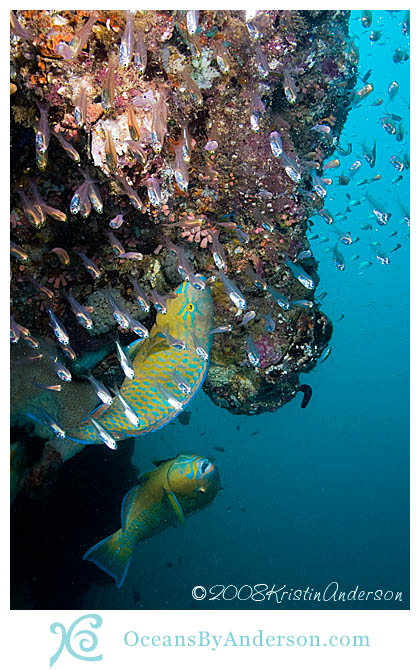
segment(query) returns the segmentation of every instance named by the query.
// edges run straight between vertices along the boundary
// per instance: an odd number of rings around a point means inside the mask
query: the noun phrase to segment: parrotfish
[[[184,282],[175,290],[175,297],[167,300],[167,314],[157,313],[156,322],[150,332],[150,338],[137,340],[130,345],[128,352],[134,372],[134,377],[125,379],[120,390],[139,418],[139,425],[136,429],[127,419],[119,402],[110,406],[104,403],[98,407],[77,427],[66,432],[69,439],[85,444],[100,443],[101,439],[89,418],[93,417],[116,441],[160,429],[174,419],[195,395],[204,381],[208,366],[208,356],[212,338],[210,332],[213,327],[213,307],[210,289],[196,290],[189,282]],[[175,371],[188,382],[192,392],[186,398],[175,382],[173,375]],[[167,338],[167,331],[174,338],[185,343],[187,349],[180,349],[170,345]],[[169,401],[168,396],[179,401],[181,406],[174,407]],[[197,350],[197,341],[207,354],[204,358]]]
[[[180,454],[175,458],[155,463],[156,469],[141,476],[138,484],[127,492],[122,503],[121,510],[122,528],[95,545],[84,554],[83,558],[92,562],[116,580],[116,586],[120,588],[126,577],[136,545],[142,540],[161,532],[170,525],[183,525],[186,516],[207,507],[214,499],[220,489],[220,475],[215,465],[206,458],[195,455]]]

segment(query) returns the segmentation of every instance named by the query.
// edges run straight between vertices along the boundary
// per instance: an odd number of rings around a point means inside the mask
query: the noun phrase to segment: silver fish
[[[116,342],[117,352],[120,364],[125,374],[129,379],[133,379],[135,375],[135,371],[131,362],[125,353],[118,340]]]
[[[115,395],[120,401],[123,408],[124,413],[128,420],[133,426],[137,428],[140,424],[140,419],[133,408],[118,389],[114,385],[113,389],[112,389]]]
[[[103,403],[109,405],[113,405],[113,399],[111,395],[104,385],[99,381],[90,373],[87,376],[87,378],[91,384],[96,394]]]
[[[50,319],[50,323],[55,335],[60,342],[65,345],[69,345],[69,337],[66,331],[56,316],[51,309],[47,309]]]
[[[115,450],[118,448],[116,442],[108,432],[92,417],[89,418],[91,422],[96,429],[98,433],[100,438],[105,444],[109,449]]]
[[[260,367],[260,356],[255,344],[251,336],[248,336],[246,340],[246,350],[249,360],[254,367]]]
[[[231,300],[238,309],[245,310],[247,305],[245,297],[243,296],[241,292],[233,281],[228,279],[224,272],[220,271],[219,270],[218,275],[222,280],[225,287],[226,292]]]

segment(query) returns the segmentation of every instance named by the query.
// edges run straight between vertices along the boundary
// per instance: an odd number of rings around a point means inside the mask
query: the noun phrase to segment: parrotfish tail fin
[[[120,529],[115,533],[99,542],[87,551],[83,556],[83,560],[89,560],[115,579],[117,588],[120,588],[124,581],[131,561],[135,544],[131,541],[128,533]]]

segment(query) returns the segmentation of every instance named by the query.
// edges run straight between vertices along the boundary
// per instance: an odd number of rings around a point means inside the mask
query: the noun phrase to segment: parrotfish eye
[[[190,312],[192,312],[196,309],[195,308],[194,304],[190,303],[187,306],[187,310]]]

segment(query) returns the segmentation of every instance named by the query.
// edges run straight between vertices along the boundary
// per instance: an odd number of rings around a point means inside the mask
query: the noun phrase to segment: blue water
[[[336,217],[348,206],[347,192],[353,200],[364,196],[367,188],[356,183],[379,173],[383,178],[369,186],[369,192],[393,214],[387,226],[377,226],[368,202],[352,207],[347,220],[336,222],[339,229],[361,239],[350,247],[339,245],[346,262],[345,272],[337,271],[328,248],[338,240],[321,217],[313,217],[312,233],[329,237],[332,243],[310,242],[322,277],[317,292],[328,291],[322,306],[334,323],[331,357],[300,380],[312,386],[313,396],[306,410],[300,408],[301,395],[279,411],[252,417],[237,417],[213,405],[203,391],[193,403],[189,426],[174,422],[162,431],[137,439],[135,461],[142,471],[150,470],[150,459],[170,457],[182,451],[197,451],[217,460],[224,488],[210,508],[188,519],[183,529],[171,529],[138,546],[124,587],[93,587],[86,595],[87,608],[131,609],[310,608],[404,609],[409,607],[409,230],[395,197],[399,196],[409,211],[409,171],[403,170],[401,182],[391,184],[399,174],[390,162],[390,156],[409,154],[409,61],[394,65],[392,55],[398,46],[409,49],[409,38],[400,33],[404,12],[375,11],[371,29],[361,27],[359,10],[351,14],[350,31],[360,49],[360,76],[371,68],[374,92],[350,113],[339,144],[353,143],[352,155],[340,158],[341,167],[324,174],[333,178],[324,206]],[[193,586],[264,584],[274,588],[323,590],[334,580],[342,591],[358,590],[402,592],[402,601],[313,602],[309,600],[255,601],[192,599]],[[405,129],[404,142],[398,142],[381,127],[380,119],[389,112],[402,116]],[[359,157],[364,165],[347,186],[338,185],[338,177]],[[362,158],[362,141],[370,147],[377,138],[377,163],[372,170]],[[389,266],[380,264],[368,242],[379,241],[391,260]],[[394,79],[399,82],[399,94],[388,104],[387,88]],[[372,29],[384,31],[379,43],[368,40]],[[369,106],[379,96],[385,100],[380,107]],[[361,270],[358,264],[370,260],[373,265]],[[371,223],[372,231],[361,230],[361,223]],[[357,253],[361,259],[352,262],[351,256]],[[133,592],[141,597],[134,605]]]

